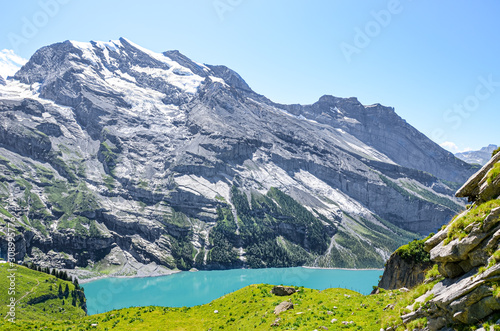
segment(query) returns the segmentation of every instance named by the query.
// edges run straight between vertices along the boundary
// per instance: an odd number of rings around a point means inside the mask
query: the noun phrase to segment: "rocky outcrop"
[[[432,289],[427,295],[433,295],[433,299],[429,301],[429,306],[426,308],[420,308],[416,311],[403,316],[403,322],[406,323],[416,318],[427,316],[430,330],[437,330],[449,324],[474,324],[484,320],[494,312],[500,310],[500,300],[494,293],[493,283],[500,280],[500,265],[496,265],[485,271],[479,274],[472,273],[464,275],[457,279],[447,279],[441,282]]]
[[[444,277],[454,278],[468,272],[478,266],[484,265],[489,257],[488,252],[496,247],[499,238],[497,233],[500,229],[499,220],[500,222],[500,206],[487,212],[487,216],[482,220],[482,224],[478,223],[473,223],[469,224],[467,229],[463,230],[469,233],[464,239],[457,238],[448,242],[447,238],[451,236],[450,232],[455,229],[444,229],[443,231],[446,235],[445,239],[440,242],[434,248],[431,243],[427,245],[431,255],[431,260],[438,263],[440,272]],[[454,222],[460,222],[461,218],[465,218],[470,213],[466,212],[457,218]]]
[[[404,288],[412,288],[420,284],[424,281],[426,272],[432,267],[433,263],[429,261],[425,262],[410,258],[403,258],[400,253],[396,251],[391,256],[387,262],[382,277],[379,282],[378,287],[389,290]]]
[[[500,175],[493,178],[488,175],[498,163],[500,160],[500,153],[496,153],[490,160],[487,164],[486,164],[463,185],[456,194],[459,197],[467,197],[470,201],[474,201],[478,203],[488,201],[497,197],[500,195]]]
[[[498,253],[500,249],[500,185],[492,172],[500,163],[500,156],[498,153],[457,192],[457,196],[468,197],[473,203],[468,210],[460,214],[449,224],[425,243],[426,250],[430,252],[431,261],[438,264],[438,271],[446,278],[434,286],[424,297],[431,298],[427,304],[408,314],[402,316],[403,322],[407,323],[418,318],[426,317],[428,321],[427,330],[438,330],[448,325],[475,324],[486,319],[493,314],[500,311],[500,297],[497,290],[500,279],[500,257]]]

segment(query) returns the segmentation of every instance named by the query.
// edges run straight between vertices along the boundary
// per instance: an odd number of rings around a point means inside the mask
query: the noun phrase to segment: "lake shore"
[[[329,270],[339,270],[358,271],[362,271],[379,270],[384,270],[384,268],[334,268],[318,267],[304,266],[300,266],[303,268],[310,269]]]
[[[172,270],[160,265],[153,263],[147,265],[143,265],[138,263],[131,263],[127,262],[124,266],[114,272],[110,272],[106,274],[90,270],[77,268],[75,269],[65,269],[69,276],[76,277],[79,283],[83,284],[102,279],[115,278],[138,278],[157,277],[171,275],[180,272],[180,270]]]
[[[156,277],[166,276],[187,271],[165,269],[164,267],[154,265],[154,269],[149,268],[146,265],[144,268],[137,270],[137,274],[133,275],[127,275],[113,274],[92,276],[88,277],[92,272],[85,270],[77,269],[67,270],[69,275],[78,277],[80,285],[102,279],[115,278],[120,278],[124,279]],[[323,267],[299,266],[302,268],[316,270],[334,270],[357,271],[383,271],[383,268],[329,268]],[[235,269],[226,269],[229,270],[258,270],[260,269],[240,268]],[[195,269],[194,270],[190,270],[187,272],[196,272],[200,270]],[[219,271],[221,270],[211,270],[213,271]],[[212,271],[210,270],[203,270],[206,271]]]
[[[149,274],[127,275],[104,275],[87,278],[79,279],[79,284],[83,284],[102,279],[117,278],[125,279],[130,278],[140,278],[159,277],[166,276],[182,272],[179,270],[170,270],[170,272],[159,273],[155,274]]]

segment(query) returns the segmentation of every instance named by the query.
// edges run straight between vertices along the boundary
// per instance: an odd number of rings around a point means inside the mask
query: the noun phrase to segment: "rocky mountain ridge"
[[[494,150],[498,148],[498,146],[493,144],[491,144],[485,147],[484,147],[477,151],[471,151],[456,153],[455,154],[456,157],[468,163],[473,164],[478,164],[482,166],[484,165],[490,160],[491,154]]]
[[[380,267],[396,247],[421,233],[435,229],[463,207],[462,201],[451,196],[476,168],[457,159],[410,126],[390,108],[379,105],[364,106],[354,98],[345,99],[325,96],[312,106],[279,105],[254,92],[237,73],[226,67],[199,64],[176,51],[153,53],[123,38],[117,41],[84,43],[69,41],[40,48],[17,73],[0,87],[0,191],[3,234],[8,221],[16,228],[17,259],[31,259],[39,265],[63,268],[82,268],[114,274],[135,274],[138,268],[199,269],[309,265],[347,267]],[[1,237],[2,255],[6,243]]]

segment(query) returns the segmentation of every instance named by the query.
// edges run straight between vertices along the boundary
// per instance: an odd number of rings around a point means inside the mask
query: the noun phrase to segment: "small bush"
[[[439,277],[441,277],[441,274],[439,273],[438,266],[436,263],[426,274],[425,279],[429,279]]]
[[[487,180],[488,184],[490,184],[497,178],[500,173],[500,162],[497,162],[493,167],[488,173],[487,176]]]
[[[413,321],[408,324],[407,327],[408,330],[421,329],[425,328],[427,325],[427,318],[424,317]]]
[[[424,250],[424,244],[426,239],[418,240],[416,239],[403,246],[402,246],[396,251],[401,257],[403,259],[407,261],[422,262],[430,262],[430,254]]]
[[[499,151],[500,153],[500,147],[499,147],[492,152],[492,157],[495,156]]]

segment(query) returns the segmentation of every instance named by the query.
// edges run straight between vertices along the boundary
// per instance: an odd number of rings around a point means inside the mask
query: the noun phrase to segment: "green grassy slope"
[[[356,330],[377,330],[398,318],[400,309],[405,305],[401,305],[396,309],[383,309],[388,305],[409,302],[410,293],[402,293],[398,291],[386,292],[375,295],[365,296],[353,291],[344,289],[329,289],[321,291],[303,288],[299,288],[298,292],[288,297],[279,297],[271,294],[272,285],[261,284],[249,286],[215,300],[208,304],[187,308],[147,307],[131,308],[112,311],[106,313],[84,317],[82,312],[71,308],[68,304],[62,305],[61,300],[34,305],[18,311],[19,320],[14,324],[2,319],[0,326],[2,330],[116,330],[272,330],[320,330],[322,326],[335,330],[339,329]],[[40,283],[35,290],[36,295],[47,293],[47,285],[53,277],[25,269],[22,274],[20,289],[28,291]],[[280,302],[290,300],[294,303],[294,308],[279,315],[278,326],[271,327],[278,317],[272,312]],[[2,294],[2,313],[6,312],[4,305],[6,296]],[[61,312],[61,307],[66,312]]]
[[[57,296],[59,283],[64,289],[67,284],[70,291],[74,289],[73,284],[43,273],[18,266],[16,274],[16,301],[16,322],[12,323],[3,317],[0,321],[0,330],[62,330],[66,331],[95,330],[234,330],[302,330],[372,330],[376,331],[390,326],[399,331],[423,327],[426,323],[425,319],[414,321],[407,325],[403,325],[400,316],[410,311],[409,306],[419,297],[430,289],[442,278],[435,267],[426,277],[435,279],[408,291],[383,291],[374,295],[363,295],[347,289],[328,289],[321,291],[299,287],[297,292],[289,296],[281,297],[271,294],[272,285],[264,284],[251,285],[215,300],[208,304],[192,307],[173,308],[152,306],[121,309],[87,317],[83,310],[71,304],[71,296]],[[0,264],[0,312],[5,318],[7,311],[8,296],[7,264]],[[295,307],[276,316],[273,309],[280,303],[290,300]],[[423,302],[412,308],[414,309],[427,304]]]
[[[427,277],[435,280],[427,284],[423,284],[407,292],[398,290],[390,291],[381,290],[378,294],[365,296],[351,290],[341,289],[314,290],[300,287],[298,291],[290,296],[280,297],[271,294],[272,285],[262,284],[251,285],[201,306],[177,308],[159,307],[139,307],[116,310],[97,315],[85,316],[83,310],[73,306],[63,297],[57,297],[41,302],[29,305],[29,301],[45,295],[57,294],[57,290],[50,290],[50,286],[67,285],[72,289],[71,283],[62,281],[52,276],[18,266],[16,287],[19,293],[16,299],[21,298],[16,310],[16,322],[12,323],[3,317],[0,321],[0,330],[62,330],[66,331],[95,330],[216,330],[315,330],[357,330],[376,331],[390,326],[399,331],[410,330],[424,326],[427,322],[423,319],[403,325],[400,315],[411,310],[407,307],[442,279],[436,269],[429,272]],[[8,301],[6,276],[7,264],[0,265],[1,278],[0,313],[5,317]],[[282,313],[278,317],[274,313],[274,309],[279,303],[289,300],[294,304],[294,308]],[[414,309],[428,303],[422,301]]]
[[[72,305],[74,285],[70,282],[58,279],[54,276],[32,270],[22,266],[15,265],[15,271],[9,271],[9,264],[3,262],[0,266],[0,312],[0,330],[11,324],[5,317],[6,317],[12,295],[9,294],[10,283],[11,279],[6,278],[13,273],[15,274],[15,294],[12,296],[16,299],[15,310],[15,317],[16,323],[22,323],[22,321],[40,321],[60,319],[78,319],[87,315],[84,311],[78,304]],[[61,286],[62,294],[59,294],[59,286]],[[68,285],[68,293],[63,293]]]

